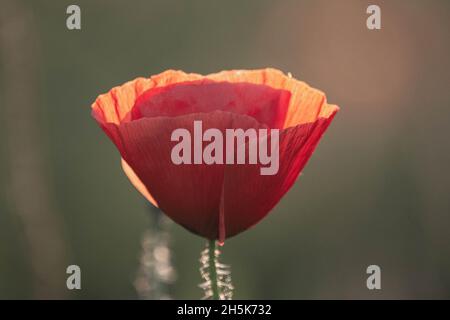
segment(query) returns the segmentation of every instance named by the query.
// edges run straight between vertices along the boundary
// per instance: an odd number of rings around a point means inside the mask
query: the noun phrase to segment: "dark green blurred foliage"
[[[55,213],[61,222],[67,264],[78,264],[82,271],[82,290],[67,292],[67,298],[77,299],[106,298],[137,298],[133,283],[137,269],[141,236],[149,223],[143,198],[133,189],[122,172],[118,152],[90,116],[90,105],[99,94],[135,77],[155,74],[168,69],[182,69],[189,72],[208,73],[224,69],[276,67],[324,91],[331,103],[339,104],[341,109],[295,186],[265,220],[250,230],[226,242],[222,260],[233,267],[234,298],[450,298],[450,174],[449,170],[450,84],[450,6],[448,1],[376,1],[382,9],[382,30],[370,31],[365,27],[367,1],[166,1],[76,1],[82,11],[82,30],[68,31],[65,24],[67,6],[74,1],[22,1],[23,6],[32,16],[37,68],[36,124],[42,137],[48,174],[45,180],[58,209]],[[0,90],[0,299],[33,298],[31,263],[24,235],[23,221],[16,215],[10,194],[11,159],[5,142],[5,124],[17,121],[3,114],[6,79],[2,75]],[[201,298],[198,258],[205,241],[178,226],[173,225],[173,256],[178,275],[173,294],[175,298]],[[382,291],[369,291],[366,287],[366,267],[375,263],[382,268]],[[1,61],[0,74],[6,68]]]

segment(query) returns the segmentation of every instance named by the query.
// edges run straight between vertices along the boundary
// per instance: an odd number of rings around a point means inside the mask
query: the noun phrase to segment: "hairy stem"
[[[208,252],[209,260],[209,270],[211,285],[212,295],[212,299],[214,300],[218,300],[220,299],[220,295],[218,282],[216,260],[216,253],[215,255],[216,247],[216,241],[214,240],[209,240],[208,249],[209,247],[209,254]]]
[[[200,288],[204,290],[204,295],[203,299],[226,300],[231,300],[233,293],[233,286],[231,280],[231,274],[230,267],[219,262],[220,252],[215,240],[211,240],[207,242],[206,247],[202,252],[200,258],[200,273],[204,282],[199,285]]]

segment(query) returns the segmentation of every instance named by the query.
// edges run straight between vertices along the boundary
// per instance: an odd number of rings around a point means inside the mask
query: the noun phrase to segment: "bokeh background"
[[[139,298],[133,283],[139,269],[142,235],[152,227],[147,204],[131,186],[122,172],[117,151],[90,116],[90,105],[99,94],[134,77],[156,74],[167,69],[182,69],[189,72],[210,73],[224,69],[276,67],[326,92],[329,102],[338,104],[341,109],[297,183],[265,220],[250,230],[227,241],[223,249],[223,261],[232,265],[235,298],[290,299],[338,298],[343,299],[450,298],[450,150],[449,146],[450,112],[450,4],[449,0],[348,1],[261,1],[184,1],[0,0],[0,298],[132,299]],[[197,299],[201,297],[198,257],[206,242],[176,225],[170,225],[172,260],[178,278],[169,291],[171,298]],[[366,267],[372,264],[380,265],[382,272],[382,290],[369,291],[366,287]],[[382,30],[371,31],[366,28],[366,9],[369,4],[379,4],[382,14]],[[66,290],[66,267],[70,264],[80,265],[82,272],[82,290]],[[81,6],[82,30],[69,31],[66,27],[66,9],[71,3]]]

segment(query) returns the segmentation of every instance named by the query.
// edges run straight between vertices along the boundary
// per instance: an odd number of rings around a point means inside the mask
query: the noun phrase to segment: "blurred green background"
[[[418,1],[275,1],[263,0],[241,1],[136,1],[49,1],[0,0],[0,298],[134,299],[138,297],[133,284],[138,268],[142,233],[150,227],[147,205],[122,173],[118,152],[90,116],[90,105],[99,94],[135,77],[156,74],[167,69],[181,69],[188,72],[209,73],[224,69],[273,67],[278,68],[326,92],[329,102],[338,104],[341,109],[298,181],[266,219],[250,230],[226,242],[222,261],[232,266],[236,298],[278,299],[355,298],[450,298],[450,150],[448,141],[450,125],[450,1]],[[170,228],[173,263],[178,277],[170,292],[173,298],[197,299],[201,297],[198,257],[206,241],[173,224]],[[366,28],[366,9],[369,4],[379,4],[382,14],[382,30],[372,32]],[[66,267],[70,264],[80,265],[82,272],[82,290],[66,290]],[[382,272],[382,289],[370,291],[366,288],[366,267],[372,264],[380,265]],[[82,29],[71,31],[66,28],[66,7],[71,4],[80,5]]]

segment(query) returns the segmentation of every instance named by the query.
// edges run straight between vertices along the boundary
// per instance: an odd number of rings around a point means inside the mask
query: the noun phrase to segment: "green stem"
[[[214,240],[209,240],[209,246],[208,244],[209,252],[209,271],[211,284],[212,294],[212,299],[215,300],[220,300],[220,295],[219,290],[217,273],[216,264],[216,257],[215,253],[216,249],[216,241]]]

